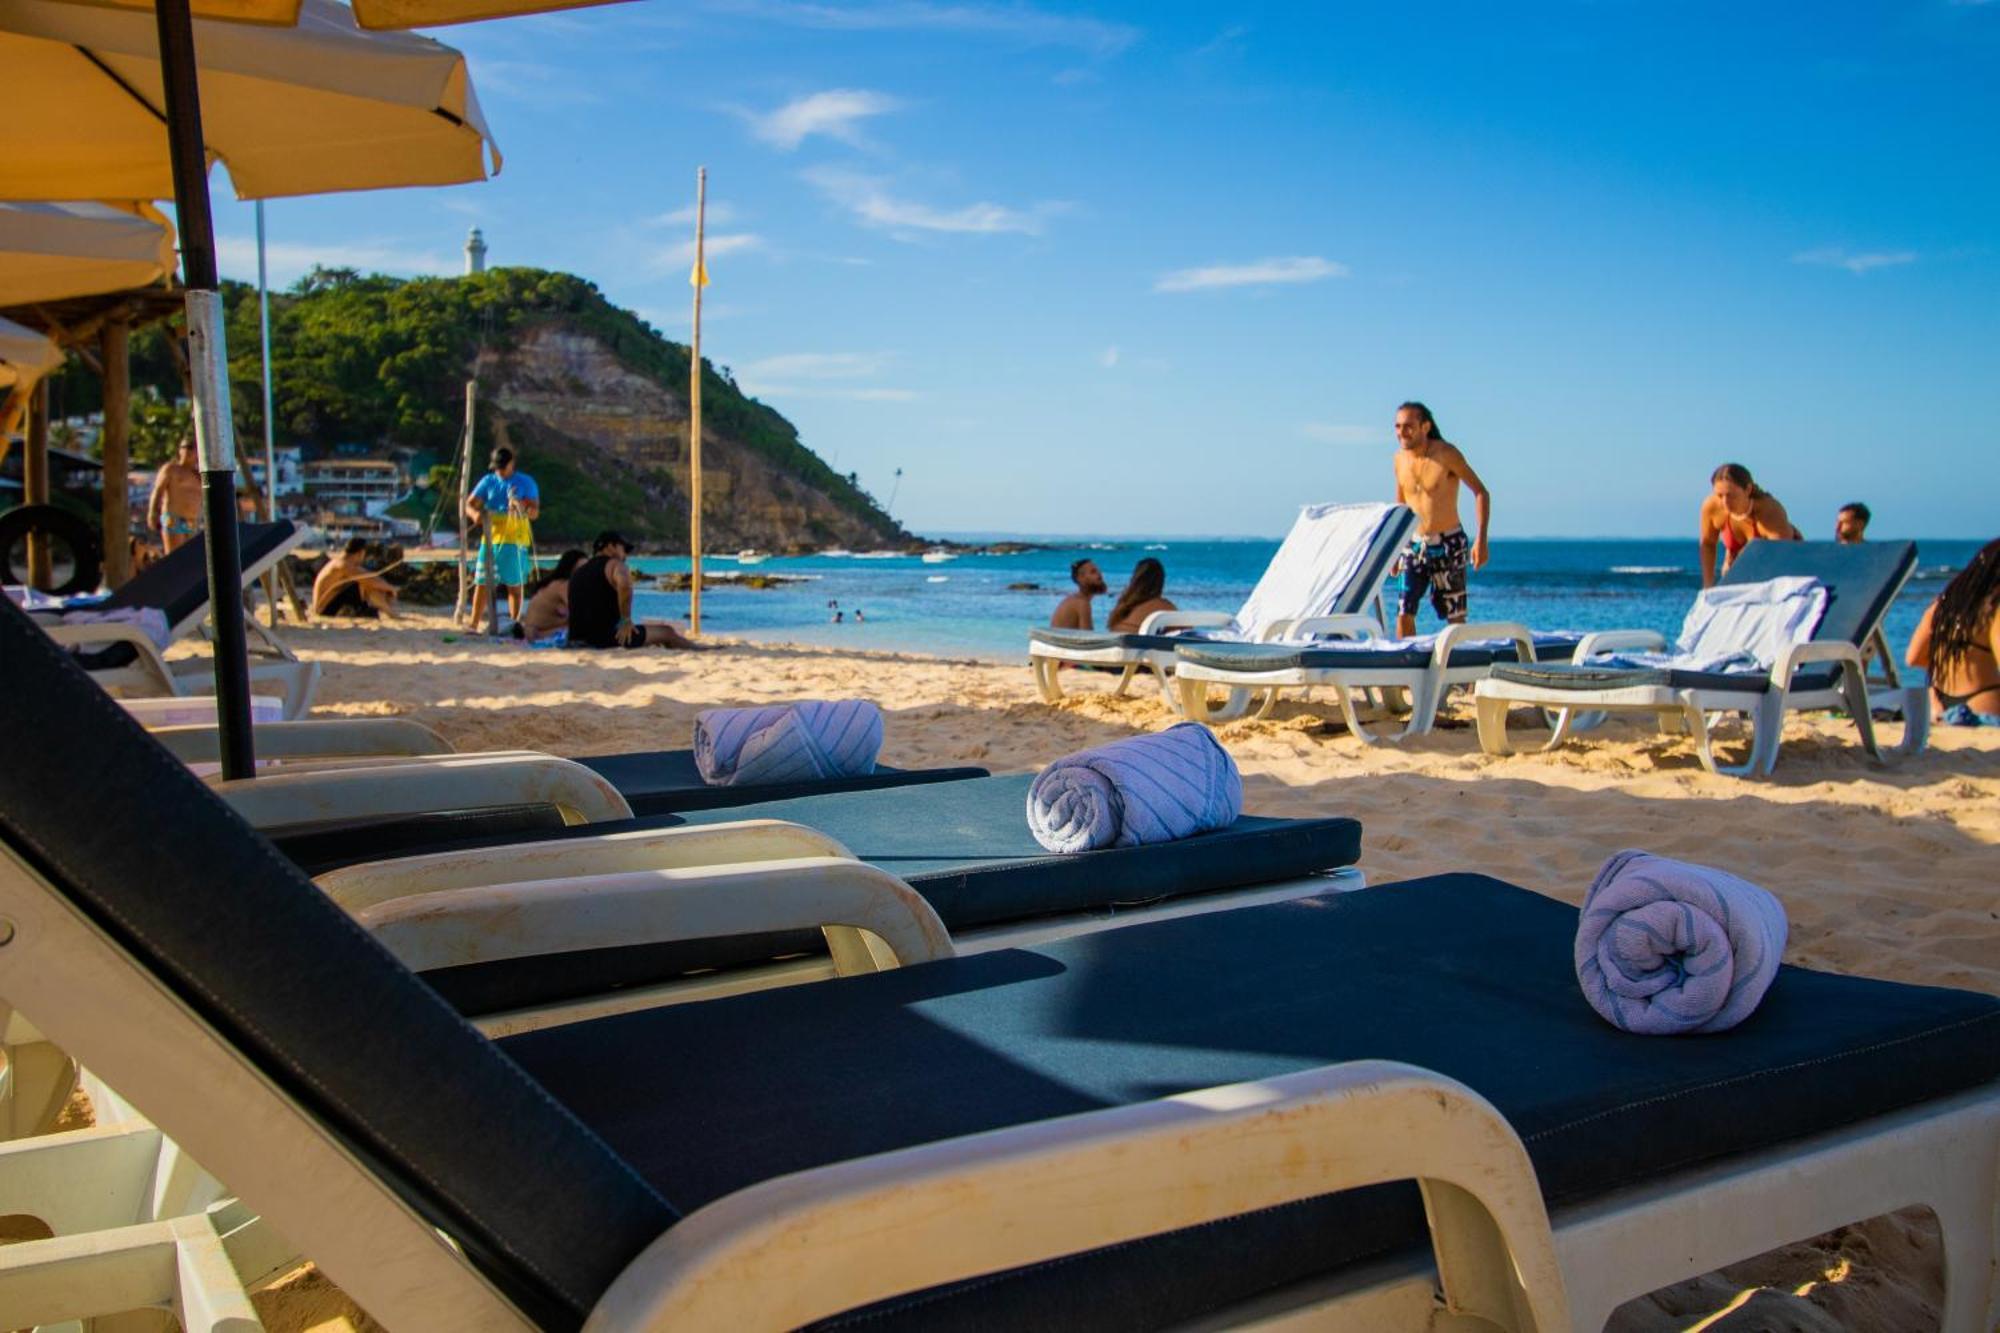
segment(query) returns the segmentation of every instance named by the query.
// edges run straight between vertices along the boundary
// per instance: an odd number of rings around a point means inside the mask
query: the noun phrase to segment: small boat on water
[[[769,558],[768,554],[754,549],[747,548],[736,553],[735,559],[739,565],[750,565],[761,564]]]
[[[956,553],[951,551],[939,548],[925,551],[921,557],[922,562],[928,564],[935,564],[942,563],[956,559]]]

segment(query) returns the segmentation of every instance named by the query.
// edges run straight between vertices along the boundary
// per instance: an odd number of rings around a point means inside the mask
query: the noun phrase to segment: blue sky
[[[1714,464],[1742,461],[1818,536],[1843,500],[1866,498],[1883,535],[1989,537],[2000,525],[1992,468],[2000,415],[2000,3],[1783,4],[1039,5],[957,0],[659,0],[437,32],[467,54],[506,169],[483,185],[271,203],[274,275],[287,282],[314,261],[401,273],[457,271],[466,227],[483,227],[492,259],[581,273],[675,339],[688,336],[687,250],[696,166],[710,169],[711,278],[703,350],[798,424],[805,442],[875,492],[915,529],[1277,534],[1300,501],[1387,495],[1395,404],[1422,397],[1495,491],[1495,535],[1690,535]],[[250,206],[217,200],[225,273],[254,278]]]

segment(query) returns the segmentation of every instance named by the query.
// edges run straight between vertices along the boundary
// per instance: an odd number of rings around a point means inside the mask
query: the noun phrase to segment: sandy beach
[[[1937,730],[1930,752],[1889,768],[1867,761],[1839,719],[1792,718],[1775,778],[1745,782],[1705,774],[1689,742],[1615,722],[1553,753],[1490,758],[1480,753],[1463,699],[1436,733],[1401,746],[1368,746],[1346,735],[1331,698],[1284,702],[1269,719],[1224,725],[1218,734],[1243,768],[1248,811],[1279,816],[1352,815],[1366,826],[1362,868],[1374,884],[1454,869],[1479,869],[1574,904],[1608,854],[1631,846],[1718,865],[1767,886],[1785,901],[1792,925],[1787,961],[1833,971],[2000,993],[2000,731]],[[534,748],[569,755],[685,745],[697,710],[809,697],[862,696],[887,712],[885,761],[902,766],[977,764],[1001,773],[1032,769],[1072,749],[1165,726],[1174,718],[1147,681],[1124,700],[1108,694],[1109,677],[1078,675],[1063,706],[1040,703],[1025,666],[748,644],[701,656],[653,651],[591,654],[541,650],[459,636],[441,616],[412,615],[392,624],[288,630],[287,642],[325,668],[317,715],[405,715],[435,728],[461,749]],[[1688,1328],[1727,1308],[1734,1327],[1818,1329],[1925,1328],[1933,1320],[1942,1271],[1923,1216],[1897,1215],[1809,1241],[1627,1307],[1616,1326],[1633,1330]],[[339,1327],[318,1286],[304,1321],[275,1318],[274,1326]],[[1900,739],[1900,724],[1882,724],[1885,744]]]

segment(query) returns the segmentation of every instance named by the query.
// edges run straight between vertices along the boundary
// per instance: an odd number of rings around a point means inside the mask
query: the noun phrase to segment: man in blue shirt
[[[524,586],[533,570],[531,521],[539,516],[539,490],[532,477],[518,470],[512,450],[502,445],[491,452],[491,470],[470,490],[465,507],[466,518],[477,529],[488,514],[492,515],[492,538],[490,551],[494,564],[496,582],[506,590],[512,619],[520,619]],[[476,627],[485,623],[487,614],[485,572],[490,545],[483,535],[473,565],[474,591],[472,622]]]

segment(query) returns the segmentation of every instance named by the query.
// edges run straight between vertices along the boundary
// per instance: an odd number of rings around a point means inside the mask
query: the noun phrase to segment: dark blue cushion
[[[1992,1082],[2000,1076],[2000,1001],[1985,996],[1785,968],[1757,1013],[1732,1033],[1683,1038],[1634,1037],[1604,1024],[1580,996],[1571,967],[1576,910],[1481,875],[1455,875],[1144,925],[879,974],[664,1009],[504,1040],[502,1048],[616,1147],[676,1206],[687,1210],[760,1180],[866,1154],[1354,1059],[1399,1059],[1460,1079],[1494,1102],[1525,1140],[1548,1200],[1561,1205]],[[1413,1188],[1390,1186],[1315,1200],[971,1283],[871,1310],[869,1328],[1155,1327],[1178,1322],[1421,1240],[1423,1219]]]
[[[1133,650],[1173,651],[1178,645],[1187,641],[1187,636],[1171,635],[1147,635],[1106,631],[1066,630],[1030,628],[1030,640],[1070,650],[1097,650],[1107,648],[1121,648]]]
[[[325,1126],[413,1208],[465,1248],[472,1261],[543,1328],[575,1328],[606,1285],[674,1216],[664,1202],[602,1143],[551,1101],[156,742],[11,604],[0,605],[0,729],[9,747],[0,768],[0,842],[38,869],[70,904]]]
[[[1354,864],[1360,853],[1361,825],[1352,819],[1294,820],[1246,816],[1229,828],[1170,844],[1054,856],[1035,843],[1025,820],[1025,802],[1031,774],[873,792],[847,793],[638,821],[582,826],[532,839],[765,818],[804,824],[834,837],[856,855],[901,877],[926,899],[952,932],[1060,914],[1100,913],[1186,895],[1287,880]],[[818,930],[798,931],[601,949],[440,969],[425,977],[466,1014],[484,1014],[664,981],[687,972],[825,951]],[[453,844],[460,847],[522,840],[486,837]]]
[[[1913,542],[1872,542],[1845,544],[1824,541],[1800,542],[1762,540],[1750,542],[1723,576],[1723,584],[1759,582],[1782,577],[1810,577],[1818,580],[1829,590],[1828,606],[1813,635],[1814,641],[1851,643],[1859,648],[1878,625],[1917,565],[1918,552]]]
[[[1428,648],[1368,648],[1358,643],[1351,646],[1302,646],[1278,644],[1219,644],[1181,647],[1176,654],[1180,662],[1246,673],[1300,669],[1311,670],[1421,669],[1430,667],[1434,653]],[[1496,656],[1494,649],[1469,645],[1454,649],[1449,659],[1452,667],[1472,667],[1492,664]]]
[[[871,774],[815,781],[738,786],[711,786],[700,775],[692,750],[682,749],[578,757],[575,761],[599,773],[617,787],[637,815],[710,809],[838,791],[858,791],[987,776],[987,769],[971,767],[904,770],[882,765]]]

